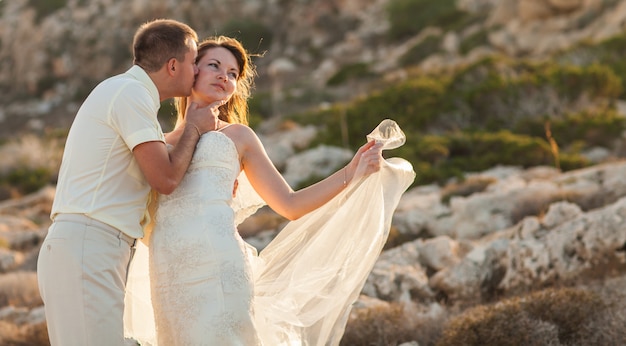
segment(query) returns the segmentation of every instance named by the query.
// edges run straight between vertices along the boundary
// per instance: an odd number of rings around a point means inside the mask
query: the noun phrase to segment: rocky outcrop
[[[444,203],[444,194],[450,191],[449,187],[418,186],[405,193],[393,218],[393,228],[403,237],[410,240],[381,254],[366,282],[356,309],[366,309],[373,304],[402,303],[419,312],[420,316],[442,317],[446,311],[442,298],[451,305],[492,300],[499,296],[539,287],[621,276],[626,272],[626,173],[626,162],[613,162],[565,173],[546,167],[523,169],[515,167],[499,167],[467,176],[487,178],[491,183],[482,191],[463,197],[457,196]],[[38,249],[49,225],[48,216],[55,188],[50,186],[34,194],[0,203],[0,298],[4,297],[5,305],[0,311],[6,323],[19,324],[19,328],[41,328],[41,310],[34,277]],[[248,242],[262,249],[285,224],[265,207],[242,225],[242,233],[246,234]],[[299,165],[318,165],[315,161],[302,161]]]

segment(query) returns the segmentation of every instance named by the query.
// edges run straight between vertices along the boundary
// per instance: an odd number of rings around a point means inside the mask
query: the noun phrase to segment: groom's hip
[[[50,228],[40,250],[37,273],[40,290],[44,304],[51,345],[117,345],[123,342],[123,326],[124,290],[129,262],[132,254],[131,243],[118,235],[122,233],[112,228],[108,229],[85,215],[58,215]]]

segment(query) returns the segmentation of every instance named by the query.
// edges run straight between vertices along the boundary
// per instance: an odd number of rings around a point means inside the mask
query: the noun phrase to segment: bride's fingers
[[[366,143],[359,148],[357,152],[357,155],[361,155],[365,152],[377,144],[376,143],[375,141],[371,141]]]
[[[377,144],[374,142],[370,142],[360,148],[357,154],[358,160],[358,166],[362,167],[364,174],[370,174],[379,170],[383,159],[382,156],[382,144]]]

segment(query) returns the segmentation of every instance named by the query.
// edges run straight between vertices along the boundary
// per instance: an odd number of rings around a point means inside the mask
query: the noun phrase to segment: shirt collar
[[[125,72],[129,74],[142,83],[149,91],[154,101],[156,107],[159,108],[160,106],[160,101],[159,92],[156,86],[144,69],[137,65],[133,65],[130,69]]]

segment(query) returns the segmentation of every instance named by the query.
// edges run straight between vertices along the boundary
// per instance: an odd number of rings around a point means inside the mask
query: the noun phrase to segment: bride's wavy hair
[[[224,105],[220,106],[220,119],[229,123],[233,123],[248,124],[248,103],[254,83],[254,78],[256,74],[256,69],[251,60],[251,56],[237,39],[225,36],[216,36],[205,39],[198,46],[198,54],[196,63],[212,48],[222,47],[228,50],[233,54],[237,61],[240,73],[237,78],[236,92],[232,96]],[[175,105],[177,112],[177,119],[175,127],[183,124],[188,102],[188,97],[178,97],[175,101]]]

